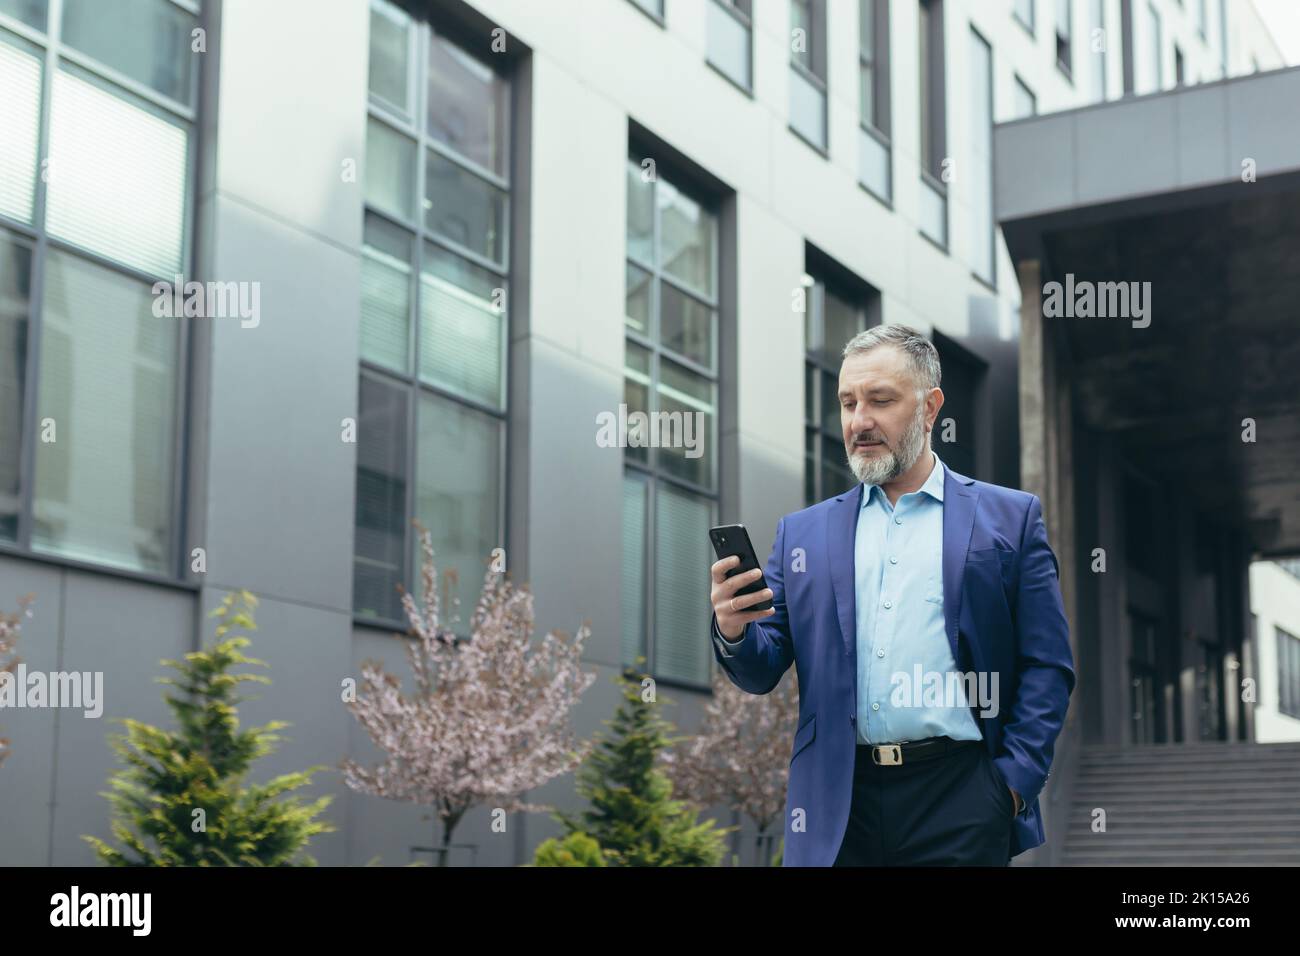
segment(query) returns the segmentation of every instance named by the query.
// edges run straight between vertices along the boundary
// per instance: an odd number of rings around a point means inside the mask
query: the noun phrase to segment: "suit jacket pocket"
[[[816,714],[814,713],[795,733],[791,758],[791,764],[795,758],[815,737],[815,722]]]

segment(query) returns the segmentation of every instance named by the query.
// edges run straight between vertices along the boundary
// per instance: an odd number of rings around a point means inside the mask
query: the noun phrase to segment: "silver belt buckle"
[[[889,745],[880,745],[872,748],[872,760],[878,765],[900,765],[902,762],[901,746],[896,744]]]

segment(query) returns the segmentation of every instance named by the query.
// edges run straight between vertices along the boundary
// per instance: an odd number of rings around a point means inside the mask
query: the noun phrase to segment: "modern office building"
[[[166,722],[156,662],[189,652],[211,633],[206,613],[237,587],[260,597],[253,654],[270,662],[273,685],[241,711],[244,721],[289,720],[288,740],[259,766],[267,774],[375,754],[340,698],[340,685],[371,658],[406,667],[397,585],[419,584],[414,518],[431,529],[441,567],[458,570],[461,608],[470,608],[487,555],[502,548],[510,574],[533,588],[540,630],[591,626],[586,665],[600,674],[576,715],[581,734],[599,732],[619,700],[611,677],[642,656],[684,730],[697,725],[715,668],[707,633],[708,525],[740,520],[765,555],[779,516],[849,487],[833,396],[838,351],[856,329],[900,321],[930,331],[943,359],[945,399],[935,449],[957,471],[1043,496],[1041,362],[1022,380],[1026,248],[1006,245],[996,124],[1116,102],[1282,65],[1248,0],[573,0],[560,5],[507,0],[0,0],[0,607],[30,591],[37,599],[18,648],[29,669],[104,672],[104,717],[54,709],[0,711],[13,751],[0,773],[0,864],[90,863],[81,833],[107,834],[111,718]],[[405,863],[434,837],[427,808],[355,794],[333,773],[317,778],[338,830],[312,845],[325,864]],[[519,864],[557,827],[547,817],[512,817],[504,835],[478,810],[458,829],[456,863]],[[702,422],[702,443],[693,447],[607,447],[597,422],[622,406]],[[1042,134],[1016,157],[1016,188],[1055,176],[1054,150],[1076,155],[1082,144]],[[160,306],[177,280],[209,283],[203,314],[169,316]],[[1061,557],[1075,640],[1096,626]],[[1093,701],[1127,744],[1122,673],[1117,698]],[[530,796],[572,806],[572,776]],[[1051,516],[1058,555],[1084,546]]]

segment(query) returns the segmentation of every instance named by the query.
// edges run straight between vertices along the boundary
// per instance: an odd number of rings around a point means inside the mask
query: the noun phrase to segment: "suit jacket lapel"
[[[856,525],[860,511],[861,499],[864,486],[860,482],[855,489],[836,498],[828,514],[828,526],[827,538],[831,580],[836,601],[838,620],[846,654],[853,654],[856,642],[855,558]]]
[[[958,624],[961,609],[962,583],[967,552],[971,536],[979,493],[969,486],[972,480],[945,468],[943,523],[942,573],[946,631],[954,661],[958,661]]]

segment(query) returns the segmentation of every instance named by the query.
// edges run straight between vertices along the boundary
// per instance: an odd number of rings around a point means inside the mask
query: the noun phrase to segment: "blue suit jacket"
[[[946,633],[959,671],[997,671],[999,699],[996,717],[981,718],[977,706],[971,710],[998,771],[1024,799],[1027,809],[1012,823],[1011,856],[1045,842],[1037,798],[1049,775],[1055,741],[1064,721],[1075,677],[1056,559],[1048,543],[1039,498],[1028,493],[978,481],[945,470],[942,573]],[[774,594],[774,615],[747,627],[739,645],[726,658],[714,640],[714,655],[735,685],[755,695],[772,692],[793,661],[799,685],[799,715],[789,768],[783,866],[831,866],[838,854],[849,818],[856,744],[856,615],[854,585],[854,542],[863,484],[853,490],[781,519],[764,574]]]

